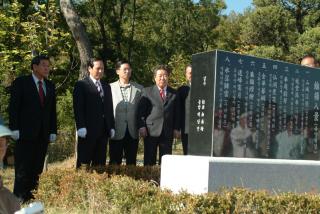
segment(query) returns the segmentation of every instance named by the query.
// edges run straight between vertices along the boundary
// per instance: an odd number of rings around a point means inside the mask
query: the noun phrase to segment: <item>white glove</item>
[[[10,136],[14,139],[13,140],[17,141],[20,137],[20,135],[19,130],[14,130],[13,132],[12,130],[12,135]]]
[[[110,138],[114,138],[115,134],[115,130],[113,129],[111,129],[110,132]]]
[[[49,139],[49,140],[52,144],[55,140],[56,142],[56,136],[57,138],[56,134],[50,134]]]
[[[87,129],[85,128],[79,128],[81,129],[77,130],[77,133],[78,137],[85,138],[87,134]]]

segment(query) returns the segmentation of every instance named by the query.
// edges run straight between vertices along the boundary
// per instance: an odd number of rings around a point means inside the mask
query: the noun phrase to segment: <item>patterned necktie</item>
[[[39,80],[38,83],[39,90],[39,94],[41,105],[42,106],[44,106],[44,90],[42,85],[42,81]]]
[[[95,84],[99,93],[99,94],[102,99],[104,95],[103,94],[103,90],[102,90],[100,85],[98,81],[96,81]]]
[[[165,93],[163,89],[160,89],[160,96],[163,102],[165,99]]]

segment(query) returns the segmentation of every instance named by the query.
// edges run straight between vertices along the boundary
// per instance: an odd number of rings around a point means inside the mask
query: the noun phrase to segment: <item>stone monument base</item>
[[[222,188],[226,188],[241,187],[253,190],[266,190],[271,192],[269,193],[290,192],[300,193],[309,192],[318,193],[320,189],[320,161],[294,160],[272,159],[240,158],[218,157],[191,156],[171,155],[166,155],[162,157],[161,172],[161,180],[160,184],[162,189],[168,189],[176,193],[184,190],[193,194],[199,194],[218,191]]]

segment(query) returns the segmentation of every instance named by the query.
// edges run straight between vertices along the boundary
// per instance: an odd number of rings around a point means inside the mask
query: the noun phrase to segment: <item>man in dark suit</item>
[[[174,137],[179,137],[179,121],[178,102],[175,90],[168,86],[168,79],[170,71],[166,65],[159,65],[154,70],[154,78],[156,85],[142,89],[142,96],[138,106],[138,120],[139,135],[144,138],[144,165],[156,165],[157,148],[159,147],[159,164],[161,164],[161,157],[166,154],[172,154],[172,145]]]
[[[188,83],[187,85],[184,85],[178,88],[177,92],[180,106],[179,110],[180,114],[180,121],[181,139],[183,148],[183,152],[186,156],[188,152],[188,138],[189,124],[190,104],[190,92],[191,86],[192,70],[192,66],[188,65],[185,70],[185,76]]]
[[[112,98],[110,86],[102,81],[100,81],[104,73],[104,65],[101,59],[93,58],[88,63],[88,68],[89,76],[84,79],[77,82],[74,89],[73,96],[73,104],[77,130],[78,139],[77,150],[77,160],[76,167],[79,168],[80,166],[87,167],[89,166],[106,165],[106,158],[108,137],[113,137],[115,132],[114,129],[114,120]]]
[[[9,106],[9,125],[11,130],[13,130],[13,137],[17,142],[15,148],[15,173],[14,194],[25,202],[34,197],[30,192],[38,187],[39,176],[42,172],[43,167],[49,141],[50,142],[55,141],[57,132],[56,101],[55,87],[53,83],[47,79],[50,69],[50,62],[47,56],[41,55],[33,58],[31,64],[32,74],[27,76],[18,77],[12,84],[11,89],[11,96]]]

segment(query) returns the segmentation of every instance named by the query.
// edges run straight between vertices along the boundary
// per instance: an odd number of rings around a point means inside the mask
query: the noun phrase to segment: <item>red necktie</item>
[[[38,81],[39,90],[39,94],[41,105],[44,106],[44,92],[42,84],[42,81]]]
[[[165,94],[163,89],[160,89],[160,96],[163,102],[165,99]]]

